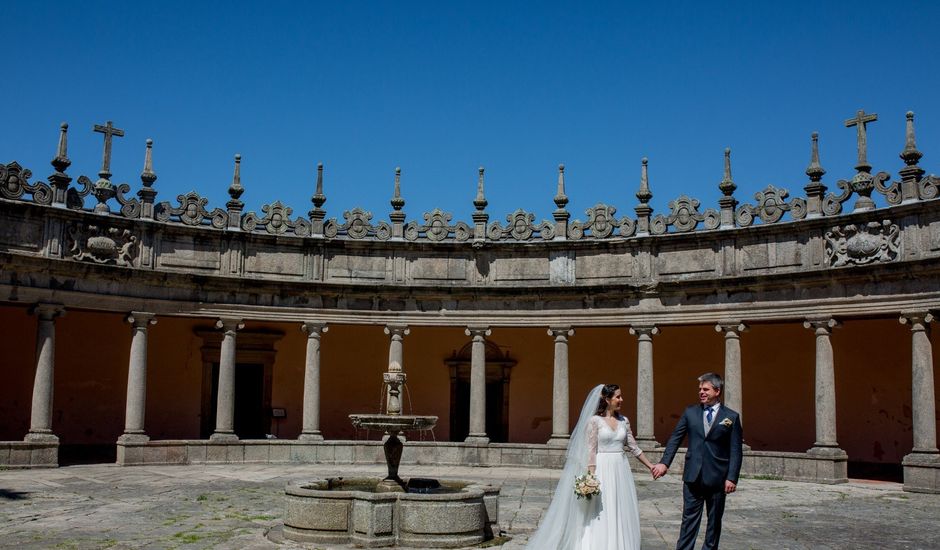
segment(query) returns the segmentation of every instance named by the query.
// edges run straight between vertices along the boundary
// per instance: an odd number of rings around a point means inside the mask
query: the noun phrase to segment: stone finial
[[[478,179],[477,194],[473,204],[478,212],[483,212],[489,203],[484,196],[484,167],[480,166],[478,170]]]
[[[326,198],[323,192],[323,164],[321,162],[317,164],[317,177],[316,181],[315,194],[312,196],[311,201],[316,209],[320,209],[326,201]]]
[[[400,188],[401,167],[396,167],[395,171],[394,188],[393,197],[390,202],[391,205],[396,212],[401,211],[406,201],[401,197]]]
[[[56,156],[51,162],[52,165],[57,172],[62,173],[70,166],[71,162],[67,154],[67,137],[68,125],[66,122],[62,122],[60,126],[60,133],[58,143]]]
[[[228,191],[232,201],[238,201],[240,197],[244,192],[244,188],[241,183],[240,174],[241,155],[239,154],[234,155],[235,163],[233,179]]]
[[[647,205],[651,199],[653,195],[650,191],[648,177],[648,158],[644,156],[641,160],[641,172],[640,187],[636,194],[637,197],[641,204]]]
[[[724,173],[723,178],[719,184],[719,188],[725,196],[731,196],[737,187],[732,178],[731,171],[731,149],[727,147],[724,151]]]
[[[862,172],[870,172],[871,168],[867,160],[867,124],[877,120],[877,113],[866,114],[863,109],[859,109],[855,117],[845,121],[845,127],[857,127],[857,145],[858,161],[856,169]]]
[[[143,186],[149,189],[157,179],[157,176],[153,170],[152,163],[152,150],[153,140],[148,138],[146,141],[146,146],[144,164],[143,170],[140,176]]]
[[[93,125],[93,131],[104,134],[104,144],[102,162],[102,167],[99,173],[99,179],[96,185],[101,186],[111,186],[109,178],[111,177],[110,167],[112,144],[112,137],[122,137],[125,135],[123,130],[114,127],[112,121],[107,121],[105,125]]]
[[[904,150],[900,154],[900,158],[904,161],[906,165],[911,166],[916,165],[923,155],[916,147],[914,127],[914,114],[911,110],[906,113],[906,131],[905,133],[906,141]]]
[[[821,165],[819,160],[818,141],[819,132],[813,132],[811,135],[812,144],[811,149],[811,161],[805,172],[812,182],[816,183],[820,182],[826,171]]]
[[[564,172],[565,168],[564,164],[559,164],[558,171],[557,192],[554,201],[559,210],[563,210],[568,203],[569,200],[565,192]]]

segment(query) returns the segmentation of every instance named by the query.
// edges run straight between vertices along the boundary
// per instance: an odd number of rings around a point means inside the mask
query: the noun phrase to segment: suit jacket
[[[723,487],[726,479],[737,484],[742,462],[742,452],[743,430],[738,413],[726,407],[722,404],[719,408],[707,436],[703,424],[703,409],[701,405],[692,405],[685,410],[668,441],[661,462],[669,467],[682,440],[688,434],[688,447],[685,460],[683,480],[690,483],[700,479],[704,486],[716,488]]]

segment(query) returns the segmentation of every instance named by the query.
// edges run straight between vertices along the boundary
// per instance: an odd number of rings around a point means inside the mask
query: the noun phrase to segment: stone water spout
[[[437,416],[402,415],[401,394],[407,377],[398,361],[390,360],[387,372],[383,374],[383,381],[386,389],[384,413],[372,414],[350,414],[349,418],[356,428],[371,430],[380,430],[389,434],[384,444],[384,451],[389,474],[377,485],[376,492],[403,492],[405,484],[398,474],[403,448],[403,444],[397,435],[401,432],[410,430],[421,431],[433,429],[438,419]]]

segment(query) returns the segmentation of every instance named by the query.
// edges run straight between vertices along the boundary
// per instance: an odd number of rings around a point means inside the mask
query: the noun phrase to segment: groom
[[[707,523],[704,550],[718,550],[726,494],[735,492],[742,461],[742,449],[743,431],[738,413],[722,405],[719,399],[723,386],[723,379],[715,373],[706,373],[699,377],[699,405],[689,406],[684,412],[668,441],[661,462],[654,466],[652,472],[655,479],[665,475],[683,438],[688,434],[688,443],[683,476],[683,515],[679,538],[676,546],[676,550],[692,550],[699,530],[703,504],[707,510]]]

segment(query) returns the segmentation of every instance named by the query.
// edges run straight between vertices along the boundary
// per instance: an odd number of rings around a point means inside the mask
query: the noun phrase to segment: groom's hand
[[[730,480],[726,480],[725,485],[725,493],[728,494],[735,492],[736,488],[736,484]]]
[[[658,479],[663,476],[667,474],[668,469],[666,465],[662,463],[656,463],[651,470],[654,479]]]

